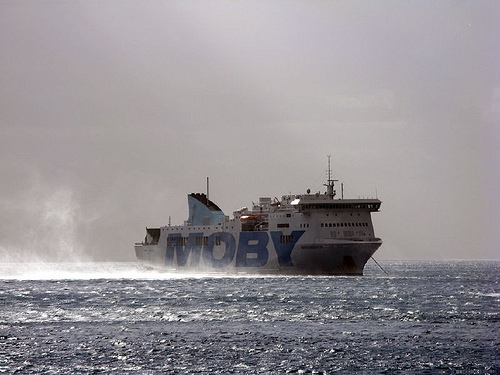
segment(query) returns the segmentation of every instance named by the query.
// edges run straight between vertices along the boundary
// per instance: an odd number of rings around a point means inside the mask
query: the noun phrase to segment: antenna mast
[[[332,200],[335,195],[336,195],[336,191],[334,189],[334,182],[338,181],[331,178],[332,173],[331,168],[331,155],[328,155],[328,177],[327,184],[325,184],[323,185],[327,187],[327,194]]]
[[[207,201],[209,201],[209,177],[207,177]]]
[[[331,180],[331,155],[326,156],[328,157],[328,182],[332,181]]]

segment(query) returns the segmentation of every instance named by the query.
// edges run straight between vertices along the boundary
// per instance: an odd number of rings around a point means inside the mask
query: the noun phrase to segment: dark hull
[[[299,274],[316,275],[363,275],[364,266],[370,258],[381,245],[381,242],[373,242],[363,243],[359,243],[318,245],[301,245],[300,251],[296,251],[292,256],[294,267],[294,271]]]

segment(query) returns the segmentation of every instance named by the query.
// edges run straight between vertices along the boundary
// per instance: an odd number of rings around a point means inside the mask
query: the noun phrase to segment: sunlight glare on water
[[[382,262],[386,275],[373,263],[368,263],[364,277],[261,277],[196,274],[172,274],[144,269],[135,263],[26,264],[1,264],[0,269],[0,341],[8,358],[0,363],[0,372],[37,373],[82,373],[97,372],[155,373],[160,372],[199,373],[354,372],[385,373],[389,371],[432,371],[496,373],[500,370],[500,262]]]

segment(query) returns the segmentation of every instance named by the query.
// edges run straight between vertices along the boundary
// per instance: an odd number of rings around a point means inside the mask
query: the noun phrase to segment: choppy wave
[[[500,262],[381,262],[388,276],[373,264],[369,264],[364,277],[228,277],[203,274],[170,274],[146,270],[136,264],[48,264],[22,269],[14,264],[0,266],[0,341],[8,358],[0,363],[0,371],[27,373],[108,372],[131,373],[153,373],[162,372],[195,373],[360,372],[425,371],[497,373],[500,368]]]

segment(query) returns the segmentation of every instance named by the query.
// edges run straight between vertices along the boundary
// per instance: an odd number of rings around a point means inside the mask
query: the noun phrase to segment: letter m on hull
[[[188,259],[191,253],[190,266],[198,266],[200,261],[202,246],[202,241],[203,233],[190,233],[185,244],[185,240],[180,233],[173,233],[168,235],[165,264],[168,267],[174,267],[174,253],[177,259],[177,266],[182,267],[187,265]]]

